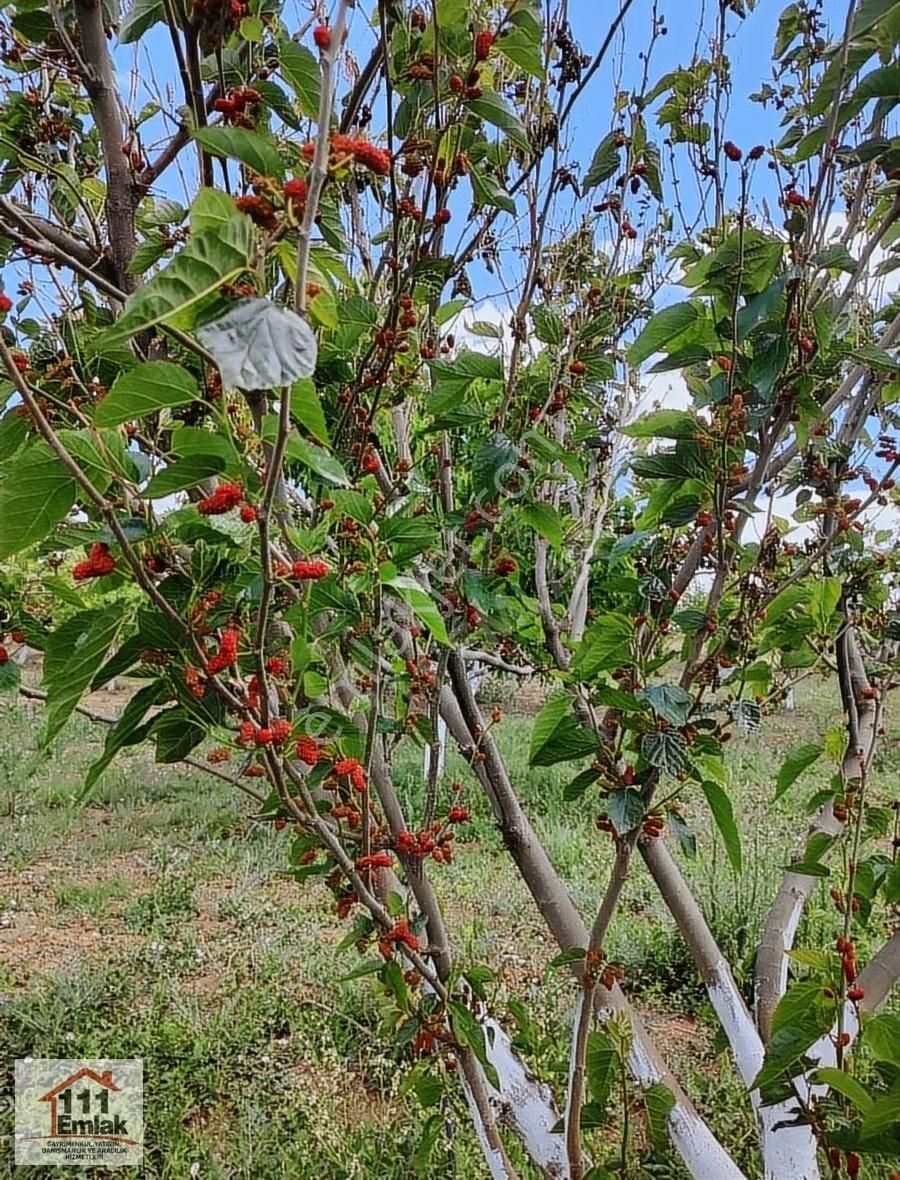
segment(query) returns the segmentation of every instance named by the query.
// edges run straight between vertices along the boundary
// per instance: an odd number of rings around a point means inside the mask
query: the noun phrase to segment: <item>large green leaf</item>
[[[601,1030],[593,1030],[588,1035],[585,1065],[588,1086],[592,1102],[605,1109],[613,1082],[616,1078],[619,1065],[619,1056],[610,1037]],[[574,948],[581,952],[582,959],[585,955],[581,948]]]
[[[554,549],[558,549],[562,546],[563,534],[563,521],[558,509],[549,504],[541,503],[525,504],[522,509],[522,517],[525,523],[544,538]]]
[[[887,1062],[900,1069],[900,1013],[886,1013],[871,1018],[864,1026],[863,1037],[866,1049],[876,1061]]]
[[[742,872],[742,851],[739,830],[735,820],[732,803],[727,793],[719,784],[710,780],[704,780],[701,786],[724,844],[728,856],[735,873]]]
[[[815,1071],[814,1083],[828,1086],[845,1097],[859,1109],[863,1111],[869,1110],[873,1104],[873,1099],[859,1081],[842,1070],[832,1067],[822,1067]]]
[[[777,777],[775,799],[780,798],[800,775],[820,757],[823,751],[822,743],[807,743],[795,748],[789,752],[781,766]]]
[[[177,707],[158,714],[150,727],[149,733],[154,738],[156,746],[156,763],[167,764],[182,761],[203,738],[204,730],[190,715],[184,708]]]
[[[191,230],[195,234],[207,229],[219,229],[236,216],[236,209],[233,197],[219,190],[205,187],[200,189],[191,206],[190,215]]]
[[[643,736],[641,743],[641,752],[648,762],[665,773],[676,775],[686,770],[688,765],[686,744],[684,738],[677,732],[669,730],[648,733]]]
[[[605,802],[607,815],[620,835],[625,835],[634,830],[642,822],[645,812],[645,805],[640,793],[632,788],[623,788],[612,791],[607,797]]]
[[[682,302],[665,308],[653,315],[631,346],[628,354],[630,363],[636,366],[661,349],[670,341],[676,338],[705,313],[701,307],[693,302]]]
[[[124,339],[188,311],[226,283],[233,282],[248,266],[253,229],[249,218],[239,214],[218,228],[210,228],[192,235],[184,249],[154,278],[130,297],[120,319],[98,341],[104,345]]]
[[[446,645],[450,645],[443,618],[434,600],[424,588],[413,578],[401,574],[384,578],[384,585],[391,589],[406,603],[421,622],[427,627],[438,642]]]
[[[499,94],[494,91],[486,91],[481,98],[469,100],[467,106],[475,114],[505,132],[509,139],[525,152],[530,152],[530,144],[525,127]]]
[[[840,601],[842,592],[842,581],[839,577],[817,578],[812,588],[809,601],[809,611],[818,632],[825,634],[834,629],[833,622],[833,617]]]
[[[221,456],[214,454],[201,455],[197,454],[182,457],[177,459],[155,475],[143,493],[146,498],[157,499],[197,486],[205,480],[220,474],[225,470],[225,461]]]
[[[290,39],[284,39],[279,42],[278,51],[280,62],[280,72],[291,87],[297,97],[302,113],[309,118],[317,118],[320,95],[320,73],[318,63],[309,49]]]
[[[43,539],[70,511],[75,501],[77,486],[73,477],[45,443],[40,442],[15,455],[0,471],[0,558],[8,557]]]
[[[201,128],[194,131],[194,137],[203,147],[216,156],[238,159],[259,175],[280,178],[285,170],[275,142],[259,133],[245,128],[217,126]]]
[[[683,286],[700,288],[704,293],[719,293],[732,294],[739,278],[741,292],[750,295],[757,294],[769,285],[781,260],[785,242],[748,227],[743,233],[734,230],[723,243],[693,266],[681,280]]]
[[[330,444],[329,434],[325,416],[315,384],[309,379],[301,379],[295,383],[291,392],[291,413],[318,442],[326,446]]]
[[[287,456],[290,460],[300,462],[314,473],[333,485],[347,487],[351,482],[348,474],[340,461],[326,450],[303,438],[296,430],[292,430],[287,441]],[[277,416],[268,415],[263,424],[263,438],[271,442],[276,437],[278,426]]]
[[[582,183],[582,190],[586,192],[614,175],[619,168],[620,160],[619,156],[621,145],[619,135],[610,132],[599,144],[593,156],[587,172]]]
[[[119,41],[124,44],[136,42],[152,27],[165,19],[165,6],[162,0],[133,0],[121,22],[118,35]]]
[[[639,698],[647,701],[658,715],[674,726],[680,727],[686,724],[693,702],[692,695],[678,685],[665,683],[648,686],[638,694]]]
[[[655,1148],[659,1151],[665,1151],[669,1143],[668,1123],[670,1115],[676,1104],[675,1098],[671,1091],[661,1082],[656,1082],[644,1091],[642,1096],[646,1111],[648,1128]]]
[[[79,802],[84,800],[97,780],[113,760],[120,750],[139,743],[146,735],[149,725],[142,724],[146,713],[158,700],[161,689],[159,682],[152,682],[141,689],[129,700],[115,725],[110,728],[107,733],[102,754],[88,769],[83,789],[79,797]]]
[[[534,722],[528,763],[533,766],[548,766],[582,757],[596,751],[597,737],[580,725],[573,713],[572,698],[565,692],[551,697],[544,705]]]
[[[571,666],[572,673],[579,679],[589,680],[602,670],[628,664],[631,658],[630,647],[634,629],[633,621],[626,616],[607,612],[592,622],[576,650]]]
[[[165,361],[150,361],[124,372],[117,378],[108,394],[98,405],[94,417],[95,423],[100,426],[113,426],[163,409],[189,404],[199,397],[198,383],[193,375],[180,365]]]
[[[65,624],[49,637],[45,653],[44,683],[48,696],[48,708],[46,729],[42,737],[42,744],[46,745],[56,736],[74,710],[117,636],[125,620],[125,614],[120,603],[104,609],[75,616],[82,625],[76,629]]]
[[[696,417],[687,411],[671,409],[661,409],[647,414],[622,429],[622,433],[630,437],[645,439],[661,438],[676,439],[694,439],[698,431],[698,423]]]

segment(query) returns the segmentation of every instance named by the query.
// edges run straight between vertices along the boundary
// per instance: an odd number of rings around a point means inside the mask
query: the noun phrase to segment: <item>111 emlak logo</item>
[[[110,1167],[131,1165],[142,1161],[143,1123],[143,1062],[138,1059],[24,1059],[16,1062],[15,1163]]]

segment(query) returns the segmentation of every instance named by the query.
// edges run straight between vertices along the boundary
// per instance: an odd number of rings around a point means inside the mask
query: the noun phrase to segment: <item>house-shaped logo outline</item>
[[[58,1084],[37,1100],[50,1103],[51,1119],[51,1137],[57,1137],[66,1138],[71,1136],[59,1136],[58,1130],[57,1095],[65,1089],[85,1077],[111,1091],[120,1092],[121,1088],[113,1082],[112,1072],[108,1070],[99,1075],[88,1067],[83,1067]]]

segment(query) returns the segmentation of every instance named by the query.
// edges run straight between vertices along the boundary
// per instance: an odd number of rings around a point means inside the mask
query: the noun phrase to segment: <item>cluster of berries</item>
[[[0,292],[0,314],[4,314],[9,312],[12,309],[13,305],[12,301],[9,296],[4,293],[6,292]]]
[[[308,196],[308,182],[303,178],[294,178],[284,183],[282,191],[285,199],[295,216],[300,218],[304,213]]]
[[[281,572],[282,568],[286,572],[281,576],[287,576],[288,572],[293,578],[302,581],[319,580],[327,576],[330,572],[330,567],[322,560],[297,560],[289,567],[283,567],[283,564],[276,568],[276,572]]]
[[[205,516],[222,515],[236,507],[243,498],[243,486],[239,483],[219,483],[212,495],[198,502],[197,507],[199,513]]]
[[[235,205],[238,210],[246,215],[257,225],[267,233],[274,232],[278,227],[278,220],[275,209],[269,200],[265,196],[252,194],[239,197],[235,199]]]
[[[267,746],[281,746],[290,738],[292,728],[291,723],[284,719],[277,719],[268,726],[264,727],[257,727],[253,721],[246,721],[241,723],[236,744],[245,748],[254,745],[259,748]]]
[[[386,149],[380,148],[368,141],[337,133],[331,140],[331,164],[337,166],[352,162],[371,171],[377,175],[384,176],[389,175],[392,161],[390,152]],[[304,158],[311,161],[315,154],[315,144],[311,142],[304,145],[301,151]]]
[[[252,107],[262,102],[262,95],[255,89],[248,87],[241,87],[231,90],[227,97],[216,99],[213,105],[215,111],[222,114],[224,123],[251,129],[255,126],[253,119],[246,114],[247,107]]]
[[[385,851],[380,851],[375,853],[363,856],[357,859],[355,863],[355,867],[358,872],[363,873],[370,874],[372,870],[380,868],[391,869],[394,865],[394,859],[390,853]]]
[[[313,737],[303,736],[299,738],[296,747],[296,755],[299,760],[312,767],[317,765],[322,753],[320,745]]]
[[[379,941],[379,951],[386,960],[392,957],[394,947],[401,944],[413,951],[418,951],[419,945],[417,937],[410,929],[405,919],[399,919]]]
[[[452,843],[455,835],[452,831],[442,831],[442,824],[437,820],[431,827],[414,833],[404,829],[398,832],[394,840],[394,847],[399,855],[414,860],[421,860],[430,855],[436,863],[452,863],[453,855]],[[451,822],[464,822],[468,817],[468,813],[464,807],[450,809],[459,817]]]
[[[214,675],[233,665],[237,662],[238,646],[241,636],[240,629],[233,627],[223,629],[218,649],[209,659],[206,666],[206,670],[209,675]]]
[[[109,551],[108,544],[99,542],[92,545],[87,559],[75,565],[72,572],[75,581],[83,581],[88,579],[102,577],[113,573],[116,569],[116,561]]]
[[[351,785],[360,793],[364,793],[367,789],[366,773],[364,768],[356,758],[348,757],[337,761],[333,767],[333,774],[339,779],[344,778],[348,779]]]
[[[841,956],[842,971],[845,981],[849,984],[854,985],[858,974],[855,943],[840,936],[836,941],[836,949]],[[864,998],[864,989],[858,986],[850,986],[847,991],[847,998],[852,1002],[857,1003]]]

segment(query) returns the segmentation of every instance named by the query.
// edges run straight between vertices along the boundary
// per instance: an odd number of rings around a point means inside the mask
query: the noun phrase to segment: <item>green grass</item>
[[[283,874],[289,835],[255,823],[245,801],[201,774],[153,765],[145,754],[130,754],[109,770],[86,805],[78,803],[82,771],[98,753],[100,734],[77,718],[28,779],[22,773],[34,750],[0,740],[0,910],[11,911],[17,926],[0,934],[0,1056],[136,1056],[144,1059],[148,1125],[144,1177],[184,1179],[196,1163],[201,1177],[406,1179],[425,1117],[414,1096],[400,1093],[409,1058],[392,1044],[371,980],[339,981],[356,963],[355,951],[334,951],[344,931],[321,884],[296,885]],[[696,831],[697,855],[681,862],[713,927],[745,986],[766,907],[806,820],[802,801],[831,776],[826,763],[817,764],[776,804],[773,782],[787,749],[820,736],[838,717],[832,694],[812,688],[795,714],[766,718],[761,731],[732,742],[732,793],[744,841],[745,873],[735,878],[701,799],[688,795],[682,809]],[[546,970],[555,950],[500,841],[488,808],[461,760],[451,754],[441,805],[450,799],[449,782],[458,777],[472,815],[453,863],[433,872],[460,962],[492,964],[498,972],[494,1007],[502,1012],[510,995],[527,1000],[536,1026],[528,1044],[533,1063],[551,1080],[564,1080],[574,988],[564,975]],[[699,1106],[742,1163],[754,1174],[752,1125],[727,1054],[717,1053],[715,1027],[693,965],[647,874],[637,864],[606,946],[625,971],[625,986]],[[594,827],[597,799],[566,803],[561,794],[572,767],[529,768],[530,718],[508,716],[497,728],[513,779],[543,840],[585,914],[597,905],[609,870],[611,845]],[[431,1170],[479,1180],[486,1174],[461,1109],[446,1109],[453,1136],[442,1135]],[[803,946],[832,943],[838,922],[824,882],[817,886],[798,935]],[[398,761],[395,780],[411,815],[423,794],[420,757],[412,750]],[[4,733],[26,743],[39,726],[38,707],[4,703]],[[897,778],[896,736],[888,733],[872,790],[886,798]],[[679,1177],[677,1166],[665,1160],[633,1174]],[[887,916],[877,913],[868,942],[878,944]],[[13,1174],[9,1158],[0,1158],[0,1177]],[[22,1176],[51,1175],[23,1168]]]

